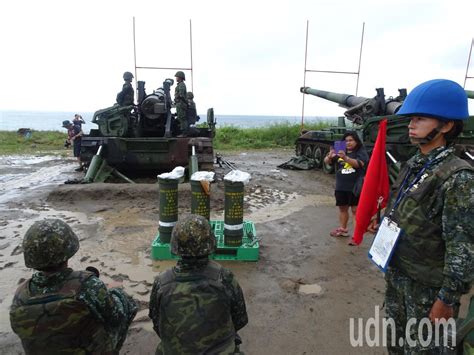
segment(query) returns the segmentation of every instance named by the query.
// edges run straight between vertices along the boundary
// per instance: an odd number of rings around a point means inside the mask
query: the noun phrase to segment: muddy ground
[[[252,178],[246,188],[244,220],[254,221],[260,242],[260,260],[256,262],[224,262],[237,276],[246,298],[249,324],[239,332],[243,340],[242,350],[248,354],[385,354],[384,347],[351,347],[349,331],[350,318],[363,318],[365,323],[369,317],[375,317],[375,306],[382,307],[384,286],[383,274],[368,261],[367,253],[372,237],[367,235],[361,247],[349,247],[346,240],[329,237],[329,231],[338,225],[333,193],[334,177],[318,171],[279,170],[277,166],[292,157],[293,150],[269,150],[224,155],[224,159],[234,163],[238,169],[249,172]],[[120,354],[152,354],[159,340],[152,329],[147,307],[154,276],[175,263],[154,261],[150,258],[151,244],[158,230],[158,188],[154,181],[140,184],[112,184],[68,185],[64,181],[82,176],[74,171],[74,159],[51,155],[46,157],[0,157],[0,316],[0,354],[22,353],[21,345],[9,326],[8,311],[14,291],[20,279],[28,278],[32,271],[24,266],[21,245],[23,234],[34,221],[47,217],[61,218],[68,222],[80,237],[81,248],[70,261],[73,268],[82,269],[89,265],[97,266],[105,283],[113,280],[122,282],[124,289],[139,301],[141,307]],[[211,185],[211,219],[223,219],[224,194],[222,178],[229,170],[216,165],[217,182]],[[179,215],[190,212],[190,185],[179,184]]]

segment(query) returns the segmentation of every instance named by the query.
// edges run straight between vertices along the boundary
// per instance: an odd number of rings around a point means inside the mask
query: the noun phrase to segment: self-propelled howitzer
[[[326,165],[323,159],[335,141],[340,140],[346,131],[356,131],[370,155],[376,140],[379,123],[382,119],[387,119],[387,133],[386,140],[387,160],[391,182],[393,182],[398,172],[401,163],[409,159],[416,152],[416,147],[410,142],[408,134],[408,125],[411,118],[396,115],[407,95],[406,89],[399,89],[399,94],[396,98],[391,97],[385,99],[384,90],[380,88],[376,89],[376,97],[370,98],[325,91],[302,86],[301,92],[331,101],[346,109],[344,116],[338,118],[338,125],[315,131],[303,131],[301,136],[296,141],[296,152],[298,156],[303,155],[314,160],[315,168],[321,168],[328,173],[333,173],[334,165]],[[474,116],[471,116],[464,124],[464,129],[456,141],[457,155],[472,162],[474,154]],[[474,98],[474,91],[465,90],[468,98]],[[345,118],[352,122],[348,127]]]
[[[397,116],[395,114],[401,106],[407,94],[406,89],[399,89],[399,96],[385,99],[384,88],[376,88],[376,96],[371,98],[325,91],[302,86],[301,92],[331,101],[346,109],[343,116],[338,118],[338,125],[315,131],[303,131],[301,136],[296,140],[296,154],[305,156],[314,160],[315,168],[322,168],[325,172],[332,173],[335,166],[324,164],[324,157],[337,140],[341,140],[346,131],[356,131],[370,155],[378,133],[378,126],[381,119],[387,118],[387,148],[391,157],[389,164],[391,182],[395,179],[399,169],[399,161],[406,161],[416,148],[409,141],[407,126],[410,119]],[[346,118],[351,124],[346,125]]]
[[[181,131],[176,119],[176,114],[171,113],[172,102],[169,88],[175,83],[172,79],[166,79],[161,87],[148,94],[145,90],[145,82],[138,81],[138,99],[136,105],[122,106],[118,104],[95,112],[92,122],[97,125],[98,129],[91,129],[90,134],[83,137],[81,147],[81,159],[88,167],[97,152],[101,151],[101,158],[112,168],[128,176],[142,175],[155,177],[157,173],[170,171],[177,166],[186,167],[192,154],[193,147],[199,163],[199,168],[203,170],[212,170],[214,161],[213,148],[213,139],[215,132],[214,112],[212,108],[208,109],[207,120],[207,127],[200,127],[190,126],[186,132]],[[93,181],[100,181],[97,177]]]

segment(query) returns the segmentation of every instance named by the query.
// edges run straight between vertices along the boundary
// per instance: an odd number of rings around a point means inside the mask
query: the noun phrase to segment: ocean
[[[93,112],[69,112],[25,111],[4,110],[0,112],[0,130],[7,131],[16,131],[21,128],[29,128],[34,130],[43,131],[50,130],[63,131],[62,125],[62,121],[67,120],[72,121],[75,113],[79,113],[87,123],[82,126],[84,133],[88,133],[91,128],[97,128],[96,124],[91,123]],[[295,116],[265,116],[233,115],[220,115],[216,114],[215,116],[218,128],[231,125],[244,128],[249,128],[266,126],[277,123],[282,123],[299,124],[301,121],[301,117]],[[333,117],[305,117],[305,123],[312,122],[333,120]],[[201,120],[197,123],[206,121],[206,114],[200,114]]]

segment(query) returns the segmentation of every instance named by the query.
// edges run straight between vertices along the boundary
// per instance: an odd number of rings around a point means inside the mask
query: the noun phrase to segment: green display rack
[[[259,257],[259,240],[256,234],[256,230],[253,222],[249,221],[244,221],[244,233],[241,247],[236,247],[226,246],[224,243],[224,221],[210,221],[212,227],[216,238],[217,246],[216,252],[210,255],[210,259],[219,260],[253,261],[257,261]],[[151,257],[155,260],[168,260],[179,259],[179,257],[171,252],[169,243],[161,243],[158,232],[156,237],[152,243]]]

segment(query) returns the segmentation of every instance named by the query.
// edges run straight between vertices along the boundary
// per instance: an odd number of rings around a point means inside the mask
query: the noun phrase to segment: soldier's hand
[[[452,306],[447,305],[439,299],[437,299],[433,305],[430,311],[429,316],[430,320],[434,323],[439,322],[443,317],[446,321],[447,320],[453,317],[454,313],[453,308]]]
[[[327,155],[327,156],[329,159],[333,159],[336,155],[336,154],[333,148],[331,148]]]

